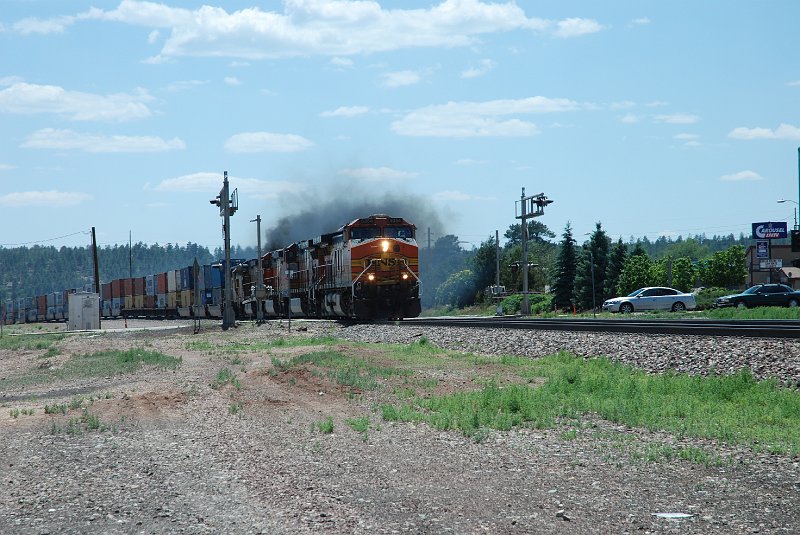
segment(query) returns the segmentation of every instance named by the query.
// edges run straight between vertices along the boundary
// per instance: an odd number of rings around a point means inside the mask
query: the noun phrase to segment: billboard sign
[[[778,269],[783,268],[782,259],[769,259],[767,260],[761,260],[759,264],[761,269]]]
[[[769,250],[768,246],[769,242],[766,240],[758,240],[756,243],[756,257],[759,259],[765,259],[769,258]]]
[[[787,222],[760,222],[758,223],[752,223],[752,237],[755,239],[771,239],[786,238],[788,235],[787,226]]]

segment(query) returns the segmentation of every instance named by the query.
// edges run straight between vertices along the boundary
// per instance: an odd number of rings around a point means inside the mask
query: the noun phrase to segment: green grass
[[[16,350],[20,349],[29,350],[51,350],[53,344],[65,338],[64,334],[53,334],[51,335],[26,335],[4,336],[0,339],[0,349],[7,349]]]
[[[135,349],[124,351],[110,350],[87,354],[75,355],[65,362],[61,368],[39,368],[31,370],[23,374],[0,379],[0,389],[12,385],[26,385],[46,383],[52,381],[115,375],[135,372],[146,366],[165,370],[178,368],[181,364],[183,359],[169,356],[159,352]]]
[[[390,367],[377,366],[364,359],[349,357],[337,351],[328,350],[308,353],[294,357],[287,362],[283,362],[277,359],[272,360],[273,367],[278,374],[310,364],[325,371],[324,375],[339,385],[353,387],[364,391],[377,389],[380,385],[379,379],[399,375],[412,375],[413,371]]]
[[[332,345],[339,342],[336,338],[331,336],[310,337],[296,336],[291,337],[283,337],[267,342],[245,340],[221,343],[216,343],[204,340],[191,341],[186,344],[186,348],[190,350],[196,350],[214,353],[216,352],[225,353],[254,352],[265,351],[276,348],[285,347],[316,346],[323,345]]]
[[[652,430],[664,430],[679,436],[713,439],[780,454],[800,455],[800,392],[782,388],[773,380],[757,382],[747,370],[732,376],[700,377],[672,374],[650,375],[604,359],[584,360],[565,353],[526,363],[514,357],[501,359],[502,363],[516,367],[519,376],[531,378],[538,376],[545,378],[544,385],[536,388],[525,385],[512,385],[501,388],[491,383],[479,391],[414,399],[398,405],[384,404],[381,408],[383,419],[393,421],[426,422],[434,428],[459,430],[468,437],[483,427],[502,430],[518,427],[551,428],[562,418],[576,419],[585,414],[596,414],[609,421]]]
[[[333,418],[329,416],[324,420],[317,421],[315,425],[319,432],[323,434],[332,434],[334,429],[334,425]]]
[[[216,390],[221,388],[228,384],[230,384],[236,388],[237,390],[241,389],[241,385],[235,373],[228,368],[222,368],[218,373],[215,379],[212,383],[211,388]]]
[[[706,317],[713,319],[728,319],[732,320],[741,319],[753,320],[764,319],[785,319],[796,320],[800,319],[800,307],[791,308],[785,307],[758,307],[750,309],[740,309],[733,307],[728,307],[724,308],[712,309],[705,312]]]

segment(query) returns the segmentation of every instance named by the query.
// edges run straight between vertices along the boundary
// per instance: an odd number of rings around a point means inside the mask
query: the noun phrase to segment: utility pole
[[[260,228],[261,220],[260,215],[256,215],[256,219],[249,221],[257,223],[257,253],[258,257],[257,276],[257,282],[254,288],[257,308],[257,313],[256,315],[257,323],[261,324],[263,320],[262,300],[266,297],[266,290],[263,279],[263,270],[261,248],[261,235]]]
[[[519,207],[517,211],[516,219],[521,219],[522,231],[522,242],[523,248],[521,266],[523,273],[523,300],[521,306],[521,312],[524,316],[530,314],[530,306],[528,292],[528,236],[527,219],[541,216],[544,212],[544,207],[553,202],[542,193],[536,195],[525,197],[525,189],[523,186]]]
[[[92,230],[92,247],[93,255],[95,291],[100,299],[101,298],[99,274],[99,268],[97,252],[96,235],[95,227],[93,225]],[[98,307],[98,329],[100,326],[100,322],[102,314],[100,314],[100,307]]]
[[[230,218],[238,209],[238,195],[235,189],[232,195],[229,191],[229,184],[226,170],[224,174],[223,187],[216,199],[210,200],[210,203],[219,206],[220,210],[220,215],[223,219],[224,248],[225,252],[224,278],[225,289],[223,301],[223,319],[222,326],[223,330],[227,330],[230,326],[235,326],[235,313],[232,306],[233,296],[230,255]]]
[[[427,229],[427,248],[429,252],[431,248],[431,230],[429,226]]]
[[[496,255],[496,286],[499,292],[500,280],[500,259],[499,236],[499,230],[496,230],[495,241],[496,239],[496,245],[495,249]]]

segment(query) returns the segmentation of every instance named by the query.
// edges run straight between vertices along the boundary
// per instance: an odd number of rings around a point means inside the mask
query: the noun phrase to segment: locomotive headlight
[[[367,277],[369,281],[373,281],[375,277],[375,275],[371,273]]]
[[[382,248],[383,252],[388,252],[389,248],[390,245],[388,240],[383,240],[381,246],[382,244]]]
[[[403,273],[402,275],[402,279],[406,280],[407,278],[408,280],[408,275],[407,273]]]

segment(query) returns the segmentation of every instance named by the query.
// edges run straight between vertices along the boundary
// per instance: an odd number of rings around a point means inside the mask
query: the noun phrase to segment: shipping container
[[[177,291],[177,287],[175,273],[174,269],[166,272],[167,280],[167,293],[173,292]]]
[[[211,268],[211,289],[217,289],[222,288],[224,276],[223,278],[222,274],[221,265],[212,265]]]
[[[131,295],[126,295],[123,299],[123,308],[127,310],[130,310],[134,308],[133,296]]]
[[[144,307],[144,296],[142,295],[134,295],[133,298],[133,308],[138,309],[143,309]]]
[[[184,290],[180,292],[180,305],[178,306],[184,307],[188,307],[192,306],[193,302],[193,290]]]
[[[157,278],[156,289],[156,294],[166,294],[167,290],[167,273],[160,273],[155,277]]]
[[[177,306],[177,293],[175,292],[169,292],[166,294],[167,298],[167,309],[175,309]]]
[[[114,297],[116,298],[112,298],[112,316],[119,316],[123,307],[123,298],[119,297]]]
[[[45,320],[47,313],[47,295],[36,296],[37,312],[38,316],[41,316],[41,320]]]
[[[111,296],[113,298],[118,298],[122,297],[122,279],[116,279],[111,281],[111,289],[112,287]]]
[[[147,275],[145,278],[145,296],[156,296],[156,275]]]
[[[135,277],[133,280],[133,296],[145,296],[145,277]]]
[[[148,309],[152,309],[155,308],[156,302],[156,297],[153,295],[147,295],[145,296],[144,297],[144,308]]]
[[[167,308],[167,297],[166,293],[159,293],[157,296],[157,300],[156,304],[158,308],[162,309]]]
[[[122,293],[121,297],[133,296],[133,279],[129,278],[124,278],[126,279],[122,279]],[[132,308],[127,306],[124,308]]]

